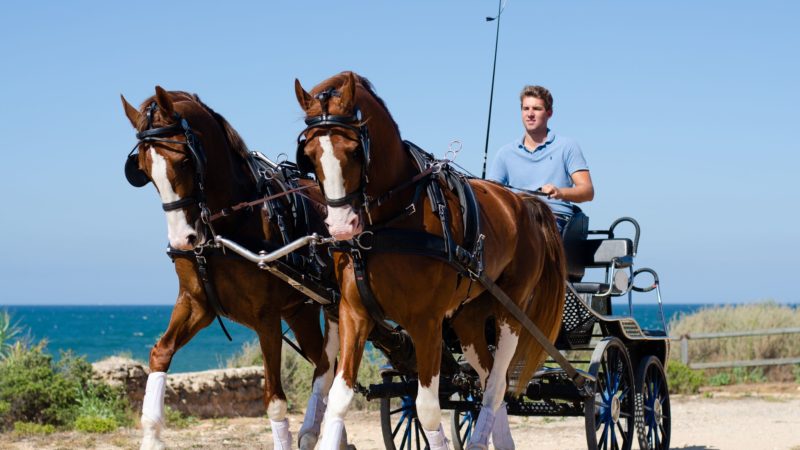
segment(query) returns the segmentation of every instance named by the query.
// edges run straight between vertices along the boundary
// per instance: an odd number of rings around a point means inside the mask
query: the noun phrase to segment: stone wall
[[[265,412],[263,401],[263,367],[255,366],[243,368],[211,370],[199,372],[168,374],[165,400],[165,404],[185,414],[203,418],[244,416],[249,417],[263,416]],[[123,386],[135,411],[140,411],[149,370],[144,367],[142,363],[125,358],[113,357],[93,364],[95,378],[116,386]]]

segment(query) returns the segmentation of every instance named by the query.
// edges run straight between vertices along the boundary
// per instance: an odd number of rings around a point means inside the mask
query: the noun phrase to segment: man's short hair
[[[553,105],[553,99],[551,94],[549,90],[544,87],[536,85],[526,85],[522,90],[520,94],[520,102],[522,103],[525,97],[532,97],[540,99],[544,101],[545,105],[545,109],[548,111],[552,111]]]

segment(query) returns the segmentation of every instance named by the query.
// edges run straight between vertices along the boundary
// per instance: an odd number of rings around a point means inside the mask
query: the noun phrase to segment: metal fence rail
[[[701,369],[724,368],[779,365],[800,364],[800,356],[796,357],[751,360],[741,360],[717,362],[698,362],[690,363],[689,358],[688,344],[690,339],[711,339],[745,337],[777,335],[790,334],[800,334],[800,327],[794,327],[792,328],[781,328],[730,332],[708,333],[689,333],[678,336],[671,336],[670,339],[674,341],[680,341],[680,359],[682,363],[687,365],[690,369]]]

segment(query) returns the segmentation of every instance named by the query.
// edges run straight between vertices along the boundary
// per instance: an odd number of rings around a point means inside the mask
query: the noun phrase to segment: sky
[[[124,158],[137,140],[120,104],[121,93],[135,106],[154,93],[154,86],[196,93],[235,127],[250,147],[276,159],[281,152],[293,157],[296,135],[304,127],[292,84],[297,77],[307,89],[339,71],[352,70],[370,79],[400,126],[403,137],[442,157],[453,139],[464,144],[456,162],[480,176],[486,133],[496,27],[484,17],[498,13],[496,1],[158,2],[145,0],[136,2],[80,1],[5,1],[0,19],[0,234],[0,304],[169,304],[175,301],[177,282],[166,248],[166,222],[154,187],[130,188],[123,175]],[[604,229],[618,216],[634,216],[643,227],[636,266],[655,268],[660,275],[665,303],[738,303],[770,299],[785,303],[800,303],[795,283],[800,251],[795,173],[800,165],[797,141],[800,68],[800,3],[792,1],[605,1],[508,0],[501,19],[489,152],[490,161],[500,146],[522,136],[518,94],[525,83],[548,86],[555,98],[552,130],[578,140],[589,164],[596,191],[595,201],[582,205],[593,229]]]

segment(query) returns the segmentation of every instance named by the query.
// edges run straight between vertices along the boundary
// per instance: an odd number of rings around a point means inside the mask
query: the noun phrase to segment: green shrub
[[[185,429],[199,422],[196,417],[184,414],[180,411],[169,406],[165,406],[165,418],[167,427],[174,429]]]
[[[3,360],[10,352],[15,339],[21,336],[23,331],[22,327],[18,323],[14,323],[10,314],[7,310],[2,310],[0,313],[0,360]]]
[[[74,426],[76,430],[88,433],[108,433],[117,429],[121,425],[112,417],[86,416],[80,416],[74,421]]]
[[[72,427],[78,417],[93,416],[114,420],[119,424],[131,422],[127,400],[122,391],[91,380],[92,370],[91,366],[83,357],[77,357],[70,352],[62,353],[60,361],[54,364],[52,357],[44,352],[44,341],[31,346],[21,342],[15,343],[4,360],[0,361],[0,402],[8,405],[0,415],[0,429],[8,429],[16,422],[30,422],[57,426]]]
[[[691,394],[699,392],[699,388],[705,383],[704,375],[700,372],[691,369],[686,365],[677,361],[669,361],[667,368],[667,375],[668,385],[672,393],[687,394]]]
[[[19,421],[14,423],[14,433],[21,436],[26,436],[46,434],[52,434],[55,430],[55,426],[48,424],[42,424],[27,422],[21,422]]]
[[[75,398],[78,392],[79,385],[60,375],[52,361],[52,357],[43,352],[44,342],[28,348],[18,341],[0,364],[0,401],[8,402],[10,406],[7,413],[2,416],[3,427],[6,428],[15,422],[31,422],[64,425],[71,422],[74,418]]]
[[[709,377],[708,378],[708,384],[712,386],[723,386],[730,385],[732,381],[730,373],[726,372],[721,372]]]
[[[289,411],[296,412],[303,411],[307,404],[311,389],[314,367],[288,345],[284,344],[282,350],[281,382],[287,398]],[[358,383],[364,386],[374,383],[380,382],[379,370],[383,357],[378,350],[373,349],[364,352],[358,376]],[[263,364],[262,353],[256,340],[243,344],[242,349],[227,361],[227,367],[242,367]],[[350,408],[359,409],[378,409],[378,403],[369,404],[362,396],[355,396]]]

